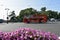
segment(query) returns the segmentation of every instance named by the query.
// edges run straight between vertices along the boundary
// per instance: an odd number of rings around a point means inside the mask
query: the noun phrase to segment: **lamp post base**
[[[7,16],[7,23],[8,25],[8,20],[9,18]]]

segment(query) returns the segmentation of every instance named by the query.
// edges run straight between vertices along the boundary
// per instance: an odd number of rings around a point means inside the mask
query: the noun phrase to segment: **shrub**
[[[58,36],[53,33],[49,32],[45,32],[37,30],[26,28],[21,28],[13,32],[0,32],[0,40],[58,40]]]

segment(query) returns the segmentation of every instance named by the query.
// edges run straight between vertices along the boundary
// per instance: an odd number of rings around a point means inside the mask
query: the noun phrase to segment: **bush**
[[[49,32],[45,32],[37,30],[26,28],[21,28],[13,32],[0,32],[0,40],[58,40],[58,36],[54,34]]]

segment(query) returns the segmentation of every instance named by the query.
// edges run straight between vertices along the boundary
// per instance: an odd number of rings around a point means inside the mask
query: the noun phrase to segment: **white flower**
[[[25,32],[28,33],[28,31]]]
[[[27,39],[26,35],[24,38]]]
[[[32,38],[32,35],[29,37]]]
[[[60,37],[57,38],[60,40]]]

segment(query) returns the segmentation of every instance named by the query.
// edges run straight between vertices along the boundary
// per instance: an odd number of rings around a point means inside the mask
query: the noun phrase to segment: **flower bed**
[[[0,40],[58,40],[58,36],[54,34],[53,33],[40,31],[27,28],[21,28],[13,32],[0,32]]]

